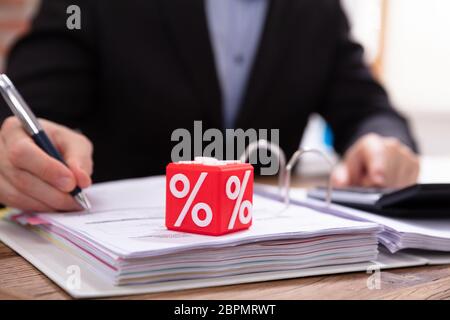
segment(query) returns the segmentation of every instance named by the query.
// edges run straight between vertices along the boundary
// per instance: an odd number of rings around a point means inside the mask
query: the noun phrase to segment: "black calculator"
[[[450,217],[450,184],[416,184],[405,188],[397,189],[363,188],[359,187],[341,188],[333,188],[331,195],[331,202],[355,208],[388,216],[405,217]],[[320,187],[308,191],[308,197],[322,200],[326,199],[326,187]]]

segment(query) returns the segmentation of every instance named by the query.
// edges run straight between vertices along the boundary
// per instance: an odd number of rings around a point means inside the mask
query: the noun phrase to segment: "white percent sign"
[[[248,182],[251,172],[250,170],[247,170],[244,175],[243,179],[242,184],[237,176],[231,176],[227,181],[225,190],[227,197],[231,200],[236,200],[236,201],[229,223],[228,228],[229,230],[233,229],[238,215],[239,213],[239,219],[242,224],[246,224],[249,223],[252,217],[252,203],[248,200],[242,201]],[[248,211],[246,216],[245,211]]]
[[[252,217],[252,203],[248,200],[242,201],[249,179],[251,171],[247,170],[244,175],[242,183],[237,176],[230,176],[226,184],[225,190],[227,197],[231,200],[236,200],[236,202],[229,222],[228,229],[233,229],[237,218],[239,214],[239,221],[243,224],[248,224]],[[212,208],[207,204],[203,202],[199,202],[192,207],[191,216],[194,223],[199,227],[206,227],[211,223],[213,216]],[[175,174],[170,180],[169,186],[171,194],[175,197],[180,199],[186,197],[190,190],[190,183],[188,178],[183,174]],[[184,205],[174,225],[175,227],[180,227],[184,220],[196,196],[208,174],[207,172],[202,172]],[[199,213],[202,209],[205,213],[205,217],[200,220]],[[182,188],[180,191],[177,187],[178,182],[182,182]]]
[[[191,216],[194,223],[199,227],[204,227],[208,226],[211,222],[213,217],[213,213],[211,208],[207,203],[199,202],[193,206],[191,212]],[[171,179],[169,184],[170,190],[173,196],[180,199],[186,197],[190,190],[190,183],[188,178],[183,174],[175,174]],[[175,227],[180,227],[186,216],[193,202],[205,179],[208,174],[207,172],[202,172],[199,177],[196,183],[184,205],[174,225]],[[205,218],[200,220],[199,213],[202,209],[205,213]],[[183,186],[181,190],[178,190],[177,186],[176,186],[178,182],[181,182]]]

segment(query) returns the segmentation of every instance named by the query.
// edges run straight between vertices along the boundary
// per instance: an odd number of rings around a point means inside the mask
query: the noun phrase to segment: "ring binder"
[[[286,176],[284,182],[285,182],[284,187],[284,201],[287,208],[290,203],[290,195],[289,197],[291,180],[292,169],[296,163],[304,154],[309,153],[313,153],[317,154],[323,158],[327,163],[330,167],[330,172],[328,176],[327,188],[326,199],[326,207],[329,207],[331,200],[332,187],[331,180],[331,175],[334,169],[334,165],[332,161],[321,151],[317,149],[309,149],[307,148],[303,149],[298,149],[292,156],[286,166],[285,172]]]
[[[260,139],[249,144],[240,158],[240,161],[246,162],[251,154],[260,148],[263,148],[269,150],[275,154],[280,164],[278,183],[278,188],[280,196],[284,197],[284,202],[287,208],[290,203],[290,198],[289,194],[290,188],[292,170],[298,160],[306,153],[314,153],[319,155],[326,161],[330,168],[330,172],[328,176],[326,199],[326,207],[329,207],[331,200],[332,186],[331,181],[331,177],[334,167],[332,160],[327,157],[325,153],[317,149],[310,148],[298,149],[286,164],[286,157],[284,151],[277,145],[264,139]]]
[[[252,153],[261,148],[268,150],[275,154],[279,162],[279,167],[280,169],[278,173],[279,176],[278,181],[279,193],[282,194],[282,191],[285,185],[286,167],[286,157],[284,152],[278,145],[264,139],[259,139],[259,140],[252,142],[249,144],[240,158],[240,161],[245,162],[247,161]]]

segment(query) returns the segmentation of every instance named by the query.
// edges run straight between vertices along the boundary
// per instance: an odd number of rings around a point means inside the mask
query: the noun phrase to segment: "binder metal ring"
[[[284,151],[276,144],[271,142],[264,139],[260,139],[249,144],[240,158],[240,161],[247,162],[251,154],[261,148],[271,151],[277,158],[279,162],[278,182],[278,186],[280,195],[282,195],[282,191],[285,185],[286,175],[286,157]]]
[[[326,206],[329,207],[331,202],[332,185],[331,180],[331,175],[333,171],[334,167],[333,163],[321,150],[315,149],[303,148],[305,149],[298,149],[292,156],[286,166],[286,175],[284,189],[285,193],[284,194],[284,201],[287,208],[290,203],[290,199],[289,192],[290,194],[290,189],[292,170],[295,165],[300,158],[305,154],[309,153],[313,153],[317,154],[322,157],[326,161],[330,168],[330,172],[328,176],[327,188],[326,199]]]

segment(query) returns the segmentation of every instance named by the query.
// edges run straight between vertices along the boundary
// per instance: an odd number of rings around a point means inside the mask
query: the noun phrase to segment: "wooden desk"
[[[325,276],[321,276],[247,284],[171,292],[123,297],[125,299],[273,299],[450,299],[450,266],[436,266],[432,267],[420,267],[381,271],[381,289],[369,290],[366,284],[369,275],[363,272]],[[0,242],[0,299],[71,299],[66,293],[21,257]],[[308,179],[302,182],[294,181],[294,185],[310,185],[318,181]]]

